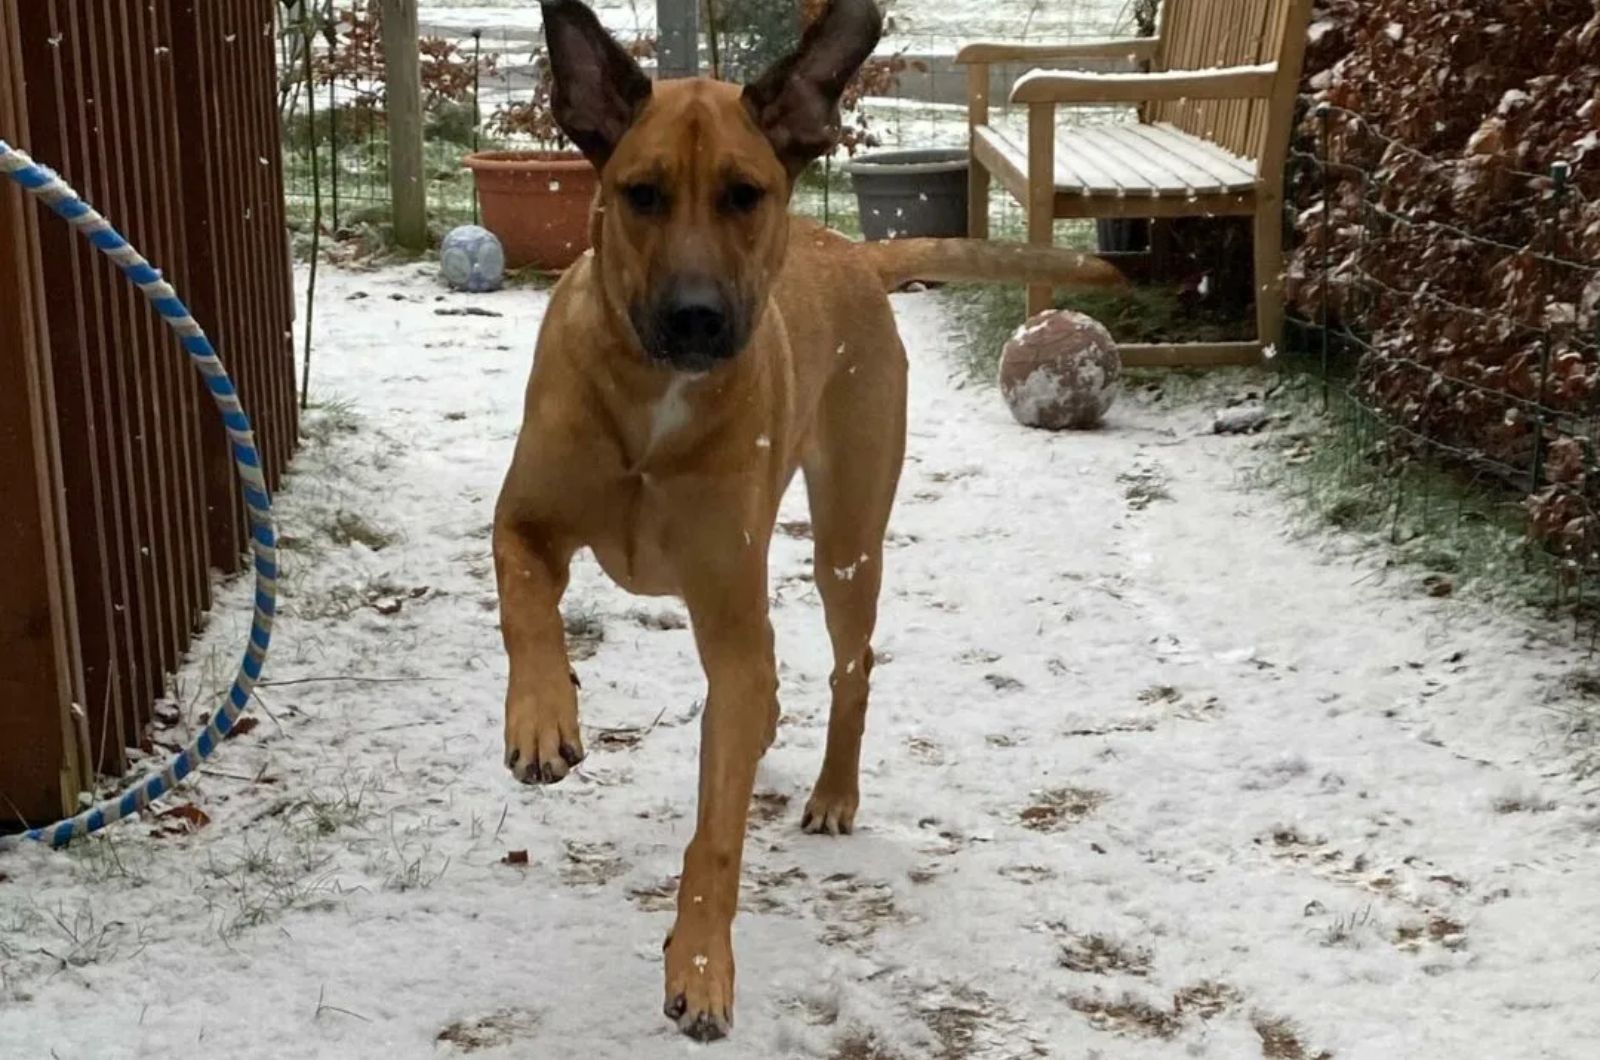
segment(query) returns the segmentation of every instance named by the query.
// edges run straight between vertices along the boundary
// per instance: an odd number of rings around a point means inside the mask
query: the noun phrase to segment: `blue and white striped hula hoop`
[[[0,139],[0,171],[47,205],[115,263],[142,292],[173,331],[213,397],[226,426],[249,517],[255,576],[254,616],[248,645],[229,693],[189,745],[173,756],[162,770],[147,775],[124,794],[55,824],[0,838],[0,851],[14,848],[26,839],[60,846],[138,812],[167,793],[209,757],[248,707],[267,654],[276,602],[277,557],[269,494],[250,424],[231,381],[206,335],[169,283],[113,227],[54,172],[33,162],[29,156]]]

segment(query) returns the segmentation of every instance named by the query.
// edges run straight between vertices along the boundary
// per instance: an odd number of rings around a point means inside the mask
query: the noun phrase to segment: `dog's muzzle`
[[[645,348],[651,357],[681,371],[704,372],[736,355],[747,341],[745,315],[717,283],[708,279],[692,277],[669,281],[648,305],[634,308],[634,323]]]

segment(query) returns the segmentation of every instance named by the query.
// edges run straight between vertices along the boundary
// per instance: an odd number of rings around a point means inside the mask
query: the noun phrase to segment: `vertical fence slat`
[[[131,557],[135,535],[129,508],[123,440],[129,435],[118,373],[120,322],[114,315],[113,278],[105,273],[96,251],[67,231],[63,236],[84,280],[84,308],[91,337],[90,411],[95,423],[98,461],[104,490],[101,500],[109,512],[106,573],[121,657],[118,676],[125,694],[121,702],[122,748],[137,740],[138,700],[144,688],[145,649],[143,624],[138,621],[139,593],[138,567]],[[54,0],[58,47],[68,68],[61,102],[67,134],[63,159],[70,177],[94,199],[104,201],[105,161],[98,149],[97,121],[92,110],[94,90],[93,43],[85,26],[80,4]],[[106,757],[120,759],[120,747],[105,750]]]
[[[293,255],[288,249],[288,222],[284,152],[281,148],[283,137],[282,117],[275,95],[262,95],[256,103],[264,115],[268,137],[279,148],[268,153],[266,171],[270,231],[280,233],[286,251],[277,270],[275,307],[283,336],[277,345],[279,370],[283,383],[285,420],[281,441],[286,458],[292,456],[298,444],[300,423],[300,406],[297,376],[297,365],[293,327],[296,297]],[[278,74],[275,53],[269,41],[262,58],[276,85]],[[268,13],[269,17],[275,14],[277,9],[273,7]]]
[[[211,0],[203,5],[206,13],[204,43],[212,62],[212,88],[216,105],[212,124],[204,131],[217,145],[218,167],[213,176],[220,184],[219,214],[212,219],[225,235],[223,265],[223,333],[229,336],[229,353],[243,405],[253,424],[264,422],[259,351],[253,343],[255,300],[250,283],[248,254],[242,252],[247,244],[247,192],[240,149],[243,133],[238,124],[240,80],[237,62],[237,37],[231,28],[234,0]],[[242,551],[246,539],[241,535],[237,549]]]
[[[183,231],[182,171],[186,161],[179,149],[170,29],[170,2],[165,0],[149,8],[145,31],[149,59],[147,87],[156,105],[152,107],[153,139],[157,152],[160,181],[163,187],[161,228],[165,245],[161,265],[180,290],[188,289],[187,255]],[[171,371],[168,387],[180,508],[182,562],[180,573],[186,584],[186,633],[197,629],[201,615],[210,608],[210,577],[204,549],[204,516],[198,447],[200,409],[189,366],[177,356],[164,359]]]
[[[285,464],[292,455],[298,443],[300,417],[293,329],[295,293],[292,255],[287,251],[288,239],[282,120],[274,93],[258,93],[256,105],[263,118],[263,142],[271,143],[274,149],[267,152],[264,173],[266,183],[267,237],[285,248],[280,259],[275,249],[268,259],[278,264],[271,270],[275,327],[279,334],[273,338],[280,382],[282,421],[279,428],[279,446]],[[276,85],[278,72],[270,31],[275,10],[269,2],[261,16],[267,20],[268,34],[258,54],[272,84]],[[270,483],[275,490],[282,484],[280,480]]]
[[[135,292],[96,255],[89,260],[101,282],[113,328],[108,354],[110,398],[115,407],[117,428],[114,449],[120,472],[119,500],[123,508],[124,554],[131,596],[126,603],[139,661],[129,730],[137,740],[147,718],[147,700],[161,693],[164,664],[161,647],[157,580],[153,577],[151,551],[153,538],[151,484],[147,476],[145,379],[149,370],[147,341],[143,341],[143,308],[135,304]],[[99,175],[93,187],[105,213],[114,218],[127,218],[132,212],[124,169],[126,162],[120,141],[121,118],[114,96],[116,42],[109,32],[110,6],[74,4],[88,60],[86,151],[94,156]]]
[[[246,75],[238,80],[232,124],[239,132],[238,145],[243,200],[248,204],[243,216],[244,238],[241,244],[250,299],[250,344],[256,355],[264,464],[269,487],[275,487],[282,475],[286,454],[279,444],[286,427],[283,412],[286,397],[276,367],[280,330],[274,322],[278,312],[273,299],[273,268],[281,259],[269,252],[268,236],[283,243],[282,229],[269,233],[266,170],[270,160],[255,148],[268,137],[262,111],[255,101],[260,95],[249,91],[249,82],[272,75],[268,66],[258,60],[267,51],[264,31],[270,30],[270,18],[263,24],[260,0],[230,0],[229,41],[233,60]]]
[[[10,185],[0,188],[0,292],[0,344],[8,353],[0,359],[0,492],[6,514],[0,520],[0,630],[0,704],[0,805],[25,818],[44,821],[66,810],[82,781],[78,766],[84,755],[69,706],[82,688],[74,657],[76,643],[69,572],[65,569],[58,503],[60,466],[53,393],[48,365],[47,310],[38,270],[38,234],[22,192]],[[21,139],[28,135],[14,0],[0,0],[0,137]]]
[[[183,175],[189,286],[185,293],[197,320],[221,340],[224,321],[219,308],[227,298],[219,267],[221,234],[214,220],[219,210],[220,189],[214,176],[217,166],[209,134],[213,109],[210,62],[202,48],[202,0],[177,0],[173,6],[172,41],[179,125],[190,140]],[[207,531],[206,542],[207,564],[218,569],[233,570],[243,537],[242,506],[227,449],[227,436],[216,416],[205,407],[209,399],[198,379],[191,385],[201,404],[199,439]],[[231,350],[223,349],[232,368]]]
[[[156,432],[152,442],[162,482],[161,539],[156,549],[168,598],[166,614],[172,654],[167,669],[174,669],[191,627],[193,604],[189,569],[189,529],[181,445],[183,410],[178,397],[179,371],[190,371],[175,354],[160,322],[146,309],[144,316],[152,331],[153,423]],[[147,255],[162,269],[176,268],[172,230],[170,172],[159,132],[161,114],[169,102],[159,94],[150,24],[156,15],[153,7],[137,2],[124,9],[125,69],[130,90],[131,128],[139,146]]]
[[[265,318],[261,340],[274,413],[266,439],[276,457],[273,476],[268,481],[273,490],[280,485],[298,433],[297,398],[294,375],[292,274],[288,258],[281,170],[282,149],[265,152],[252,159],[256,193],[256,236],[263,279],[259,298]],[[258,0],[246,0],[246,23],[249,33],[246,45],[251,81],[276,83],[277,73],[271,34],[274,22],[272,5]],[[274,97],[258,92],[246,95],[246,110],[251,116],[254,144],[281,142],[280,118]]]
[[[117,609],[121,596],[113,558],[117,537],[109,474],[102,459],[104,430],[97,404],[99,343],[92,277],[85,272],[86,257],[77,237],[60,224],[45,224],[38,228],[40,274],[53,309],[48,334],[65,491],[65,516],[78,626],[78,648],[83,676],[83,701],[92,726],[91,760],[98,770],[120,768],[128,656],[127,628]],[[29,147],[69,177],[76,176],[69,146],[72,128],[68,108],[72,61],[57,0],[15,4],[23,76],[29,85],[28,116]]]
[[[113,285],[126,305],[132,346],[119,361],[128,366],[132,384],[123,399],[134,398],[137,433],[128,449],[136,470],[132,478],[139,517],[140,542],[137,556],[145,584],[150,660],[148,696],[155,699],[165,693],[165,675],[177,668],[182,620],[173,568],[173,527],[170,514],[175,504],[164,441],[164,382],[170,360],[161,324],[132,285],[122,282]],[[126,211],[116,216],[131,240],[158,263],[161,259],[155,220],[158,193],[150,163],[150,141],[144,134],[140,115],[150,101],[140,99],[139,85],[134,76],[130,0],[101,4],[100,38],[105,65],[102,92],[103,134],[109,142],[117,184]]]

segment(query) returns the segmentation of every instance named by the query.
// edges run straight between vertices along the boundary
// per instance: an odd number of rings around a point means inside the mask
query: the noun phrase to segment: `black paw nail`
[[[557,779],[554,768],[552,764],[547,763],[540,766],[540,776],[544,783],[549,784],[555,783]]]
[[[692,1039],[702,1043],[717,1041],[725,1037],[725,1031],[717,1022],[708,1015],[702,1014],[683,1032]]]
[[[515,770],[520,759],[520,751],[517,749],[511,749],[506,756],[506,765],[508,769]]]
[[[687,1003],[685,995],[679,995],[664,1006],[664,1012],[667,1018],[676,1021],[687,1011]]]
[[[581,690],[582,687],[581,682],[575,670],[569,669],[569,678],[573,686]]]
[[[563,742],[559,748],[559,752],[562,758],[567,764],[570,767],[578,765],[582,760],[584,756],[570,745]]]

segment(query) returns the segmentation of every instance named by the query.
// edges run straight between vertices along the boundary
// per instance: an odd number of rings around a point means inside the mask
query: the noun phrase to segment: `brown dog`
[[[939,240],[859,245],[786,213],[793,180],[838,134],[840,92],[878,41],[881,19],[871,0],[836,0],[805,34],[798,51],[746,89],[704,79],[652,84],[579,0],[543,3],[558,123],[601,172],[591,225],[594,249],[558,283],[541,330],[516,452],[496,510],[494,549],[510,675],[505,718],[506,764],[524,782],[558,782],[584,755],[559,606],[573,553],[588,546],[611,578],[632,593],[681,595],[688,608],[709,687],[703,723],[697,827],[684,858],[676,923],[666,945],[666,1013],[686,1033],[703,1041],[724,1036],[732,1021],[734,968],[731,938],[748,810],[758,761],[775,736],[778,714],[773,637],[768,618],[767,551],[780,500],[797,469],[804,469],[814,529],[815,573],[835,658],[825,761],[802,819],[807,832],[849,833],[857,811],[859,750],[866,712],[883,543],[904,452],[907,366],[886,292],[910,278],[1113,283],[1120,278],[1104,262],[1046,249]]]

